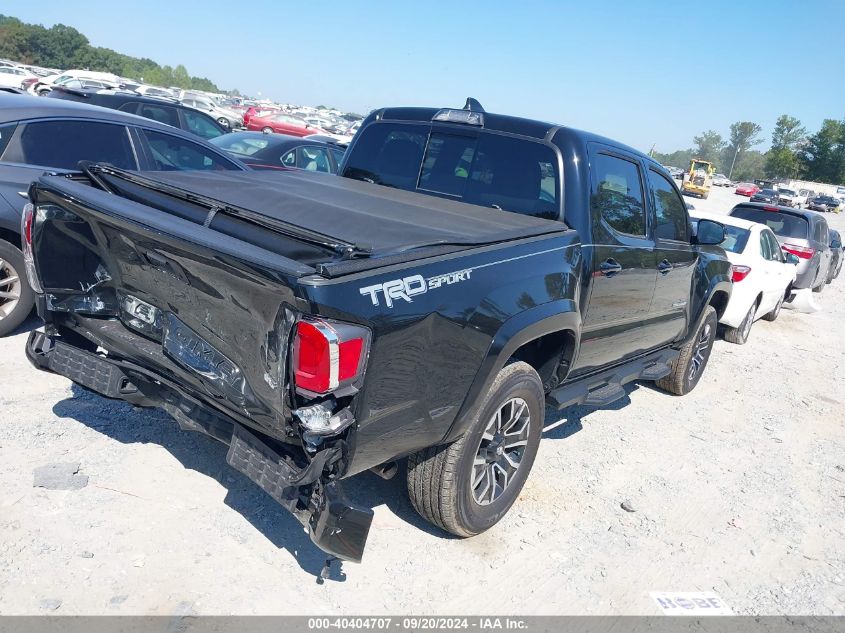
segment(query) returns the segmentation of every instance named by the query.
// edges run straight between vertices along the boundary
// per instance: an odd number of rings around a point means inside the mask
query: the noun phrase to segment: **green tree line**
[[[774,178],[796,178],[823,183],[838,184],[845,182],[845,120],[826,119],[819,130],[810,135],[799,119],[783,113],[777,120],[772,135],[770,148],[765,153],[751,148],[763,142],[760,136],[761,126],[753,122],[737,122],[730,126],[730,135],[726,140],[718,131],[708,130],[693,138],[693,147],[669,153],[653,152],[654,158],[664,164],[686,168],[692,158],[702,158],[714,163],[717,172],[728,174],[733,180],[750,180],[763,177]]]
[[[131,57],[107,48],[92,46],[86,36],[72,27],[57,24],[49,28],[39,25],[25,23],[16,18],[0,14],[0,57],[28,64],[65,70],[73,68],[112,73],[126,78],[141,79],[145,82],[156,85],[214,92],[222,92],[212,81],[204,77],[192,77],[183,65],[171,66],[161,66],[151,59]]]

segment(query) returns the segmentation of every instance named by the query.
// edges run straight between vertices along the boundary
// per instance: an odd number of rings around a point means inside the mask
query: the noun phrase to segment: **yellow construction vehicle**
[[[685,175],[682,185],[682,193],[689,195],[695,195],[705,199],[708,197],[712,184],[712,179],[715,172],[715,166],[710,162],[700,159],[692,159],[688,174]]]

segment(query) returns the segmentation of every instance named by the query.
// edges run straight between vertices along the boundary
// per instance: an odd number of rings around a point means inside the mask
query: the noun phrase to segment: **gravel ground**
[[[349,496],[374,508],[375,518],[363,565],[344,565],[344,582],[315,583],[324,559],[298,524],[249,481],[225,464],[225,447],[201,435],[184,432],[165,414],[109,401],[76,388],[65,379],[33,370],[24,359],[23,344],[35,321],[0,344],[0,614],[284,614],[297,613],[656,614],[650,591],[714,591],[738,614],[845,614],[845,333],[845,280],[842,276],[819,297],[823,310],[809,315],[785,310],[775,323],[757,322],[745,347],[718,340],[703,380],[691,395],[678,399],[644,384],[630,385],[627,398],[605,411],[579,406],[549,415],[547,423],[563,422],[546,433],[532,474],[515,508],[495,529],[469,540],[455,539],[425,524],[409,505],[401,476],[387,482],[367,473],[348,482]],[[725,211],[741,199],[728,190],[715,190],[708,201],[692,201],[699,210]],[[34,477],[68,479],[71,491],[33,487]],[[845,216],[829,217],[834,228],[845,229]],[[626,500],[635,512],[622,510]]]

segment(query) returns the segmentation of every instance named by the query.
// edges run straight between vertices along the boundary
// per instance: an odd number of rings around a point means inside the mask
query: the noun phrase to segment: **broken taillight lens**
[[[308,394],[326,394],[337,390],[342,387],[356,384],[363,374],[369,349],[370,331],[365,327],[319,319],[300,320],[296,326],[293,345],[293,358],[294,380],[297,390]]]
[[[24,206],[21,222],[22,249],[26,273],[29,284],[36,293],[43,293],[43,289],[37,275],[34,259],[32,244],[34,223],[36,222],[37,214],[35,206],[29,203]]]

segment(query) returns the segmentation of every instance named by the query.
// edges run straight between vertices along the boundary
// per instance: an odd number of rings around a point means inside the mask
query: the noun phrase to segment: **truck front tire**
[[[657,386],[676,395],[685,395],[694,389],[703,373],[708,361],[716,335],[718,321],[716,311],[713,306],[707,306],[701,323],[695,333],[681,349],[678,358],[671,364],[671,373],[665,377],[656,381]]]
[[[409,496],[417,512],[428,521],[455,535],[466,537],[478,534],[490,528],[504,516],[517,498],[528,476],[538,449],[545,415],[545,399],[541,380],[536,371],[525,362],[515,362],[505,366],[496,377],[481,407],[477,418],[464,436],[447,445],[431,447],[409,456],[407,480]]]

